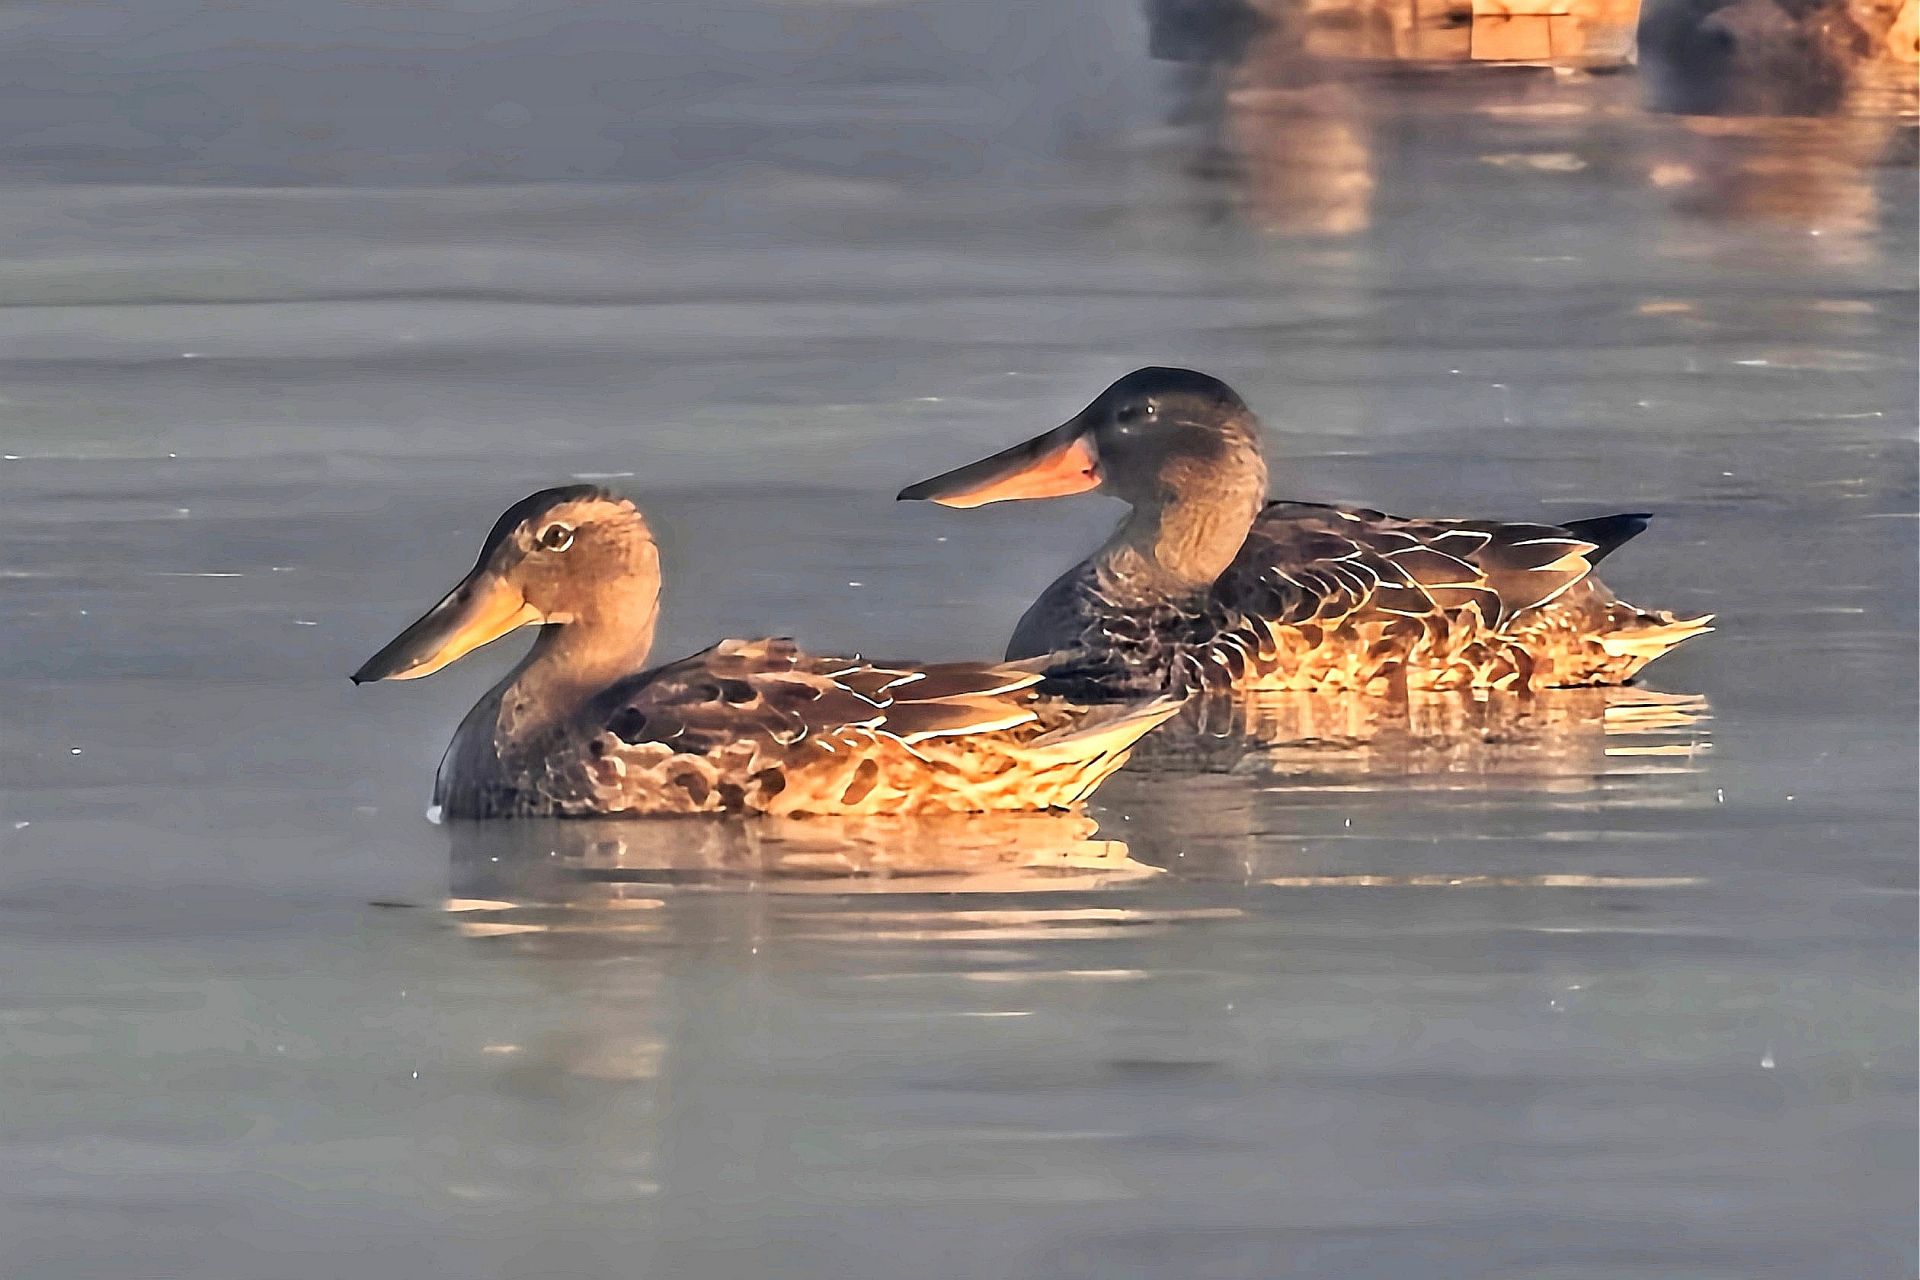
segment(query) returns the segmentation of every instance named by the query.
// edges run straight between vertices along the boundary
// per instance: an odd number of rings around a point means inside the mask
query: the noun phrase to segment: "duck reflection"
[[[1640,32],[1652,109],[1682,116],[1681,130],[1648,164],[1648,180],[1684,214],[1803,236],[1796,253],[1838,266],[1866,265],[1877,257],[1882,203],[1877,181],[1885,168],[1913,165],[1913,118],[1920,105],[1920,51],[1916,50],[1920,0],[1663,0],[1651,7]]]
[[[1222,142],[1234,160],[1239,180],[1237,195],[1245,219],[1267,234],[1347,237],[1369,229],[1376,183],[1372,170],[1372,138],[1362,102],[1350,87],[1336,81],[1300,84],[1286,70],[1291,60],[1277,56],[1268,61],[1256,57],[1242,67],[1226,97]],[[1282,37],[1272,32],[1259,48],[1269,47]]]
[[[1364,774],[1497,776],[1527,773],[1543,776],[1587,777],[1611,759],[1657,755],[1688,758],[1708,748],[1704,730],[1712,715],[1705,697],[1616,686],[1538,691],[1527,695],[1502,692],[1420,693],[1381,697],[1324,693],[1276,692],[1196,702],[1136,750],[1132,772],[1222,772],[1336,782]]]
[[[1874,240],[1881,225],[1880,173],[1885,165],[1911,164],[1912,125],[1889,117],[1788,118],[1701,116],[1685,119],[1680,136],[1651,161],[1648,181],[1686,215],[1802,236],[1799,253],[1837,265],[1855,265],[1872,260],[1880,252]]]
[[[1809,231],[1808,253],[1848,263],[1861,258],[1860,239],[1878,229],[1877,168],[1912,165],[1914,115],[1920,108],[1920,0],[1650,0],[1643,14],[1636,0],[1149,0],[1153,56],[1179,64],[1172,121],[1202,129],[1200,176],[1223,181],[1223,201],[1238,218],[1270,235],[1350,237],[1370,229],[1390,138],[1414,120],[1457,110],[1462,102],[1436,78],[1384,80],[1366,67],[1517,63],[1573,70],[1643,64],[1646,107],[1658,114],[1684,116],[1676,142],[1657,144],[1646,177],[1685,213]],[[1612,95],[1578,78],[1532,81],[1523,70],[1497,82],[1534,93],[1543,119],[1592,111]],[[1467,97],[1500,96],[1490,82],[1453,81]]]
[[[1099,837],[1098,822],[1085,815],[1058,811],[903,817],[720,820],[695,819],[559,820],[448,824],[451,847],[450,905],[469,934],[648,931],[644,913],[661,906],[660,894],[700,889],[751,888],[780,894],[943,893],[1020,893],[1094,890],[1157,875],[1157,871],[1132,860],[1120,840]]]
[[[1382,867],[1350,865],[1348,851],[1391,863],[1405,873],[1458,879],[1445,865],[1404,866],[1410,847],[1528,840],[1545,826],[1557,841],[1606,839],[1618,814],[1713,804],[1705,770],[1712,710],[1704,697],[1627,687],[1540,691],[1531,695],[1448,693],[1379,698],[1332,694],[1282,693],[1195,704],[1151,738],[1103,793],[1098,809],[1142,861],[1190,876],[1265,879],[1311,864],[1333,876],[1375,875]],[[1562,875],[1565,869],[1532,867],[1526,874]]]
[[[1702,696],[1615,687],[1541,691],[1531,695],[1450,693],[1378,698],[1338,694],[1279,693],[1197,702],[1143,743],[1089,813],[1008,813],[902,818],[540,820],[451,824],[450,913],[468,937],[509,937],[550,948],[571,938],[626,939],[648,948],[662,942],[676,903],[728,888],[785,896],[1086,893],[1145,887],[1157,877],[1249,879],[1299,873],[1301,853],[1325,863],[1329,840],[1371,839],[1396,848],[1454,838],[1484,842],[1492,828],[1524,835],[1544,812],[1558,824],[1577,812],[1593,838],[1605,837],[1610,813],[1700,804],[1712,712]],[[1331,867],[1327,874],[1376,874],[1369,868]],[[1447,868],[1422,865],[1412,873],[1445,877]]]
[[[1176,123],[1199,125],[1206,142],[1200,176],[1222,179],[1235,216],[1270,235],[1342,237],[1364,232],[1370,225],[1374,188],[1371,126],[1363,99],[1313,47],[1306,8],[1254,7],[1238,0],[1154,0],[1149,6],[1152,56],[1182,65],[1174,81],[1179,98],[1172,115]]]
[[[517,821],[451,824],[451,920],[463,935],[437,1000],[445,1017],[467,1020],[470,1057],[451,1049],[445,1071],[467,1071],[462,1112],[485,1137],[438,1156],[450,1201],[481,1206],[532,1201],[630,1213],[659,1239],[648,1273],[680,1274],[692,1252],[675,1243],[760,1220],[769,1195],[811,1204],[1126,1202],[1134,1193],[1106,1174],[1114,1137],[1103,1124],[968,1119],[971,1099],[1042,1088],[1105,1107],[1101,1093],[1226,1061],[1241,1032],[1220,1014],[1272,965],[1342,981],[1470,945],[1485,965],[1491,920],[1568,928],[1695,882],[1669,868],[1623,865],[1620,842],[1576,845],[1693,798],[1658,785],[1684,779],[1705,744],[1705,701],[1629,688],[1392,700],[1284,694],[1190,711],[1102,791],[1104,833],[1078,814],[1003,814],[931,819]],[[1420,948],[1365,960],[1393,929],[1423,936]],[[515,1122],[487,1131],[490,1106]]]

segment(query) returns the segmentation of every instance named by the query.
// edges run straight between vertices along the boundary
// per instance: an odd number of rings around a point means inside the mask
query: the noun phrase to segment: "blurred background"
[[[26,0],[0,17],[0,592],[7,696],[0,708],[0,1270],[10,1277],[1264,1277],[1572,1280],[1907,1277],[1914,1256],[1915,2],[1790,0],[793,0],[690,4],[553,0],[158,0],[131,7]],[[344,676],[457,580],[498,511],[539,486],[596,479],[642,503],[666,555],[662,659],[731,635],[793,634],[813,648],[926,658],[991,656],[1039,589],[1098,542],[1118,510],[1101,497],[965,513],[891,503],[898,487],[1064,421],[1113,378],[1143,363],[1191,364],[1227,379],[1267,422],[1275,494],[1434,515],[1561,519],[1635,509],[1658,518],[1606,571],[1633,602],[1721,620],[1648,674],[1671,702],[1466,708],[1380,727],[1362,715],[1279,707],[1248,746],[1165,751],[1116,777],[1086,821],[775,831],[591,824],[460,834],[424,820],[432,771],[458,717],[507,667],[491,650],[419,684],[352,689]]]

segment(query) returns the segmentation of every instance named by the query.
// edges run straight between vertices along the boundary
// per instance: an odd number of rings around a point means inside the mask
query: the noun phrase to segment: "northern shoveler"
[[[1553,524],[1454,519],[1407,519],[1368,509],[1269,499],[1259,422],[1237,394],[1216,378],[1184,369],[1146,367],[1118,380],[1071,421],[1026,443],[904,489],[898,496],[958,507],[1100,490],[1133,507],[1101,549],[1053,583],[1020,620],[1007,651],[1009,660],[1044,659],[1047,692],[1080,699],[1129,698],[1184,688],[1361,690],[1550,687],[1621,683],[1682,641],[1710,629],[1711,616],[1687,619],[1637,608],[1616,598],[1592,571],[1607,555],[1647,526],[1647,514],[1620,514]]]
[[[654,633],[660,580],[659,557],[650,529],[633,502],[591,485],[541,491],[514,505],[495,524],[466,580],[352,675],[354,682],[425,677],[472,650],[526,624],[542,628],[529,654],[464,718],[439,768],[434,801],[446,818],[628,814],[879,814],[1062,808],[1077,804],[1124,762],[1133,743],[1179,708],[1172,698],[1093,708],[1042,693],[1034,666],[1002,663],[899,664],[807,655],[786,639],[729,640],[690,658],[643,671]]]

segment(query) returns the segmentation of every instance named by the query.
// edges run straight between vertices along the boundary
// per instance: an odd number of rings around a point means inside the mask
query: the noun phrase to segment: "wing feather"
[[[597,725],[629,745],[659,743],[690,754],[716,751],[744,740],[757,740],[770,747],[790,747],[811,738],[822,749],[830,749],[830,739],[847,731],[881,732],[910,744],[929,737],[996,732],[1036,720],[1034,686],[1044,678],[1039,672],[994,664],[883,665],[846,659],[808,657],[786,641],[730,641],[697,655],[646,672],[610,689],[589,710]]]
[[[1589,574],[1602,551],[1597,543],[1568,528],[1536,522],[1410,520],[1364,509],[1276,501],[1263,510],[1236,561],[1215,585],[1215,601],[1225,612],[1274,623],[1313,617],[1329,620],[1371,609],[1405,618],[1472,609],[1489,625],[1505,627],[1519,614],[1548,605]]]

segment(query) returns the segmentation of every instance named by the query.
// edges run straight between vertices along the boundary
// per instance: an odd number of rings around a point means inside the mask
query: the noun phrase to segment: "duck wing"
[[[1042,677],[1034,671],[988,663],[900,664],[812,656],[785,639],[726,641],[706,651],[626,680],[598,698],[592,713],[596,725],[629,746],[655,742],[683,754],[705,755],[732,744],[751,741],[773,752],[832,737],[848,728],[888,734],[910,744],[925,738],[1000,731],[1040,719],[1031,689]]]
[[[1039,664],[900,664],[809,656],[786,640],[734,641],[628,679],[601,695],[569,735],[574,746],[548,757],[546,778],[534,785],[549,810],[564,813],[895,813],[1067,807],[1080,801],[1124,760],[1132,743],[1179,709],[1169,698],[1096,711],[1042,695]]]
[[[1372,510],[1275,501],[1262,510],[1238,556],[1217,582],[1212,597],[1218,610],[1244,619],[1294,624],[1333,622],[1366,609],[1418,619],[1472,609],[1486,626],[1505,630],[1518,616],[1552,603],[1587,576],[1606,554],[1646,527],[1646,515],[1606,516],[1563,526],[1523,522],[1407,519]]]

